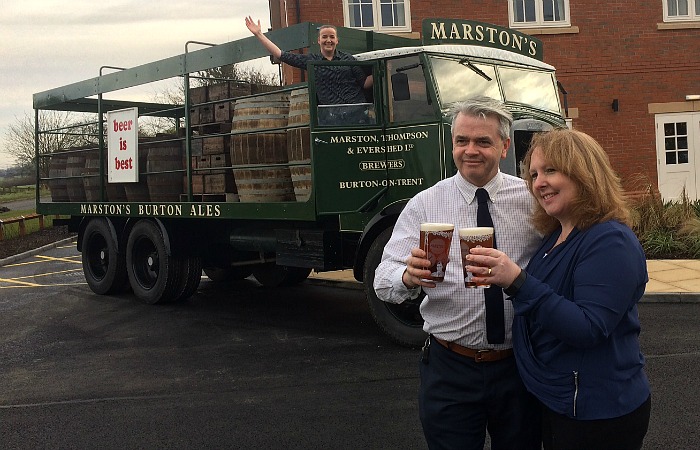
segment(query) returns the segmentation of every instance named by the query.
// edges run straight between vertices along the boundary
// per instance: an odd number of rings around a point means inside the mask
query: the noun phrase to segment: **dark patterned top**
[[[358,66],[320,66],[316,68],[315,79],[318,103],[323,105],[336,104],[365,103],[366,99],[363,91],[363,87],[366,77],[364,71]],[[281,55],[280,60],[285,63],[306,70],[308,60],[322,60],[325,58],[320,54],[315,53],[307,54],[297,54],[284,51]],[[354,61],[355,59],[352,55],[336,50],[332,61]]]

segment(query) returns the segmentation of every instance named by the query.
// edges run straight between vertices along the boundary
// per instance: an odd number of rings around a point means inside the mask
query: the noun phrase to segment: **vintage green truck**
[[[445,114],[451,103],[481,94],[504,100],[514,117],[512,146],[500,170],[515,175],[532,133],[565,125],[554,68],[542,61],[542,41],[516,31],[480,22],[444,19],[426,19],[420,41],[339,27],[340,47],[356,56],[357,62],[310,61],[304,82],[272,89],[232,80],[220,80],[201,87],[192,87],[195,75],[205,70],[268,56],[254,37],[218,45],[187,43],[183,54],[128,69],[104,66],[97,77],[35,94],[33,98],[36,119],[37,183],[51,187],[51,197],[37,195],[37,212],[62,215],[71,229],[77,232],[85,280],[96,294],[110,294],[130,289],[138,299],[148,303],[179,301],[195,294],[203,272],[214,281],[237,280],[252,276],[264,287],[301,283],[312,272],[352,269],[357,280],[363,282],[372,315],[382,331],[399,344],[418,345],[425,339],[417,301],[394,305],[379,301],[372,288],[374,273],[397,218],[406,202],[416,193],[455,173],[451,152],[450,125]],[[332,65],[360,65],[375,80],[363,105],[317,105],[314,83],[317,68]],[[267,33],[283,50],[314,49],[318,24],[305,23]],[[145,102],[143,92],[163,81],[174,80],[184,89],[183,102]],[[42,137],[83,133],[84,145],[40,151]],[[41,121],[43,111],[61,111],[76,115],[70,126],[49,130]],[[155,119],[172,123],[173,133],[144,137],[143,127]],[[361,120],[336,122],[327,119],[345,108],[362,109]]]

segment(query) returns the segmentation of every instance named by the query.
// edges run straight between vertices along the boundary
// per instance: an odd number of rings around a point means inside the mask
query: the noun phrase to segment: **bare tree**
[[[209,85],[224,81],[235,81],[259,85],[276,86],[280,84],[276,74],[268,73],[263,72],[251,66],[247,66],[232,64],[211,68],[204,71],[197,72],[193,79],[192,86]]]
[[[38,150],[40,155],[61,151],[70,148],[97,144],[97,125],[90,121],[89,116],[81,115],[77,121],[75,113],[64,111],[39,111]],[[35,122],[33,114],[25,113],[24,117],[16,118],[15,122],[8,127],[5,137],[5,153],[14,157],[17,165],[21,167],[35,167],[36,162],[35,139]],[[39,158],[40,174],[43,178],[48,176],[49,158]]]
[[[238,82],[244,84],[270,86],[280,86],[279,77],[273,73],[266,73],[255,67],[234,64],[230,64],[197,72],[190,76],[190,88],[204,86],[208,86],[228,81]],[[159,117],[149,117],[140,119],[139,125],[140,135],[145,136],[154,136],[159,133],[172,134],[177,133],[177,127],[174,119]],[[184,105],[185,91],[184,83],[180,79],[164,90],[155,94],[153,102],[166,105],[180,106]]]

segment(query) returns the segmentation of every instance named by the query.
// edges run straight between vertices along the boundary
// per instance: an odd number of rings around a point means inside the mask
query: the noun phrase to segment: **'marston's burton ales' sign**
[[[542,41],[538,39],[515,30],[481,22],[462,20],[429,18],[422,21],[422,40],[425,45],[446,43],[476,45],[501,49],[531,57],[543,61]]]

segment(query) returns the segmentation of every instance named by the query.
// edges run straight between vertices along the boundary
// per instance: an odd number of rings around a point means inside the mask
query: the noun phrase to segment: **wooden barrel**
[[[78,152],[74,153],[69,153],[68,156],[66,166],[66,176],[71,178],[67,178],[66,183],[66,187],[69,199],[72,202],[82,202],[86,201],[85,191],[82,178],[85,166],[86,155],[85,152]]]
[[[298,125],[302,127],[296,128],[292,128],[287,131],[287,140],[288,158],[290,165],[290,169],[296,200],[303,203],[309,199],[311,192],[311,165],[310,142],[309,111],[308,88],[291,91],[288,121],[290,127]]]
[[[294,191],[288,161],[286,140],[287,136],[286,130],[260,132],[261,129],[285,127],[288,123],[289,97],[288,93],[276,93],[257,97],[240,99],[235,102],[232,124],[233,132],[247,131],[243,134],[234,134],[231,138],[231,162],[233,166],[239,165],[260,164],[262,167],[233,169],[236,187],[241,202],[282,202],[295,200]],[[270,164],[284,164],[283,166],[265,167]]]
[[[86,201],[91,202],[95,202],[100,201],[100,180],[99,175],[100,169],[99,150],[95,149],[87,152],[85,156],[85,164],[83,172],[83,184],[85,193]]]
[[[66,181],[65,177],[68,154],[61,152],[53,152],[50,158],[49,167],[49,177],[48,184],[51,194],[52,202],[66,202],[70,200],[68,196]]]
[[[145,174],[147,165],[148,147],[145,141],[143,143],[140,139],[138,149],[139,181],[135,183],[131,182],[127,183],[123,183],[124,190],[126,195],[126,200],[129,202],[146,202],[150,201],[150,196]],[[110,191],[108,191],[108,198],[112,201],[114,200],[109,196]],[[111,190],[116,188],[110,188]]]
[[[183,163],[181,146],[178,140],[173,142],[166,142],[154,143],[149,145],[147,160],[147,183],[151,202],[178,202],[183,191]],[[151,173],[154,172],[165,172],[168,171],[178,171],[179,172],[161,173]],[[166,139],[169,137],[163,136],[158,139]],[[173,138],[176,136],[168,136]]]
[[[126,191],[125,184],[121,183],[106,183],[106,192],[107,200],[111,202],[124,202],[128,201]]]

